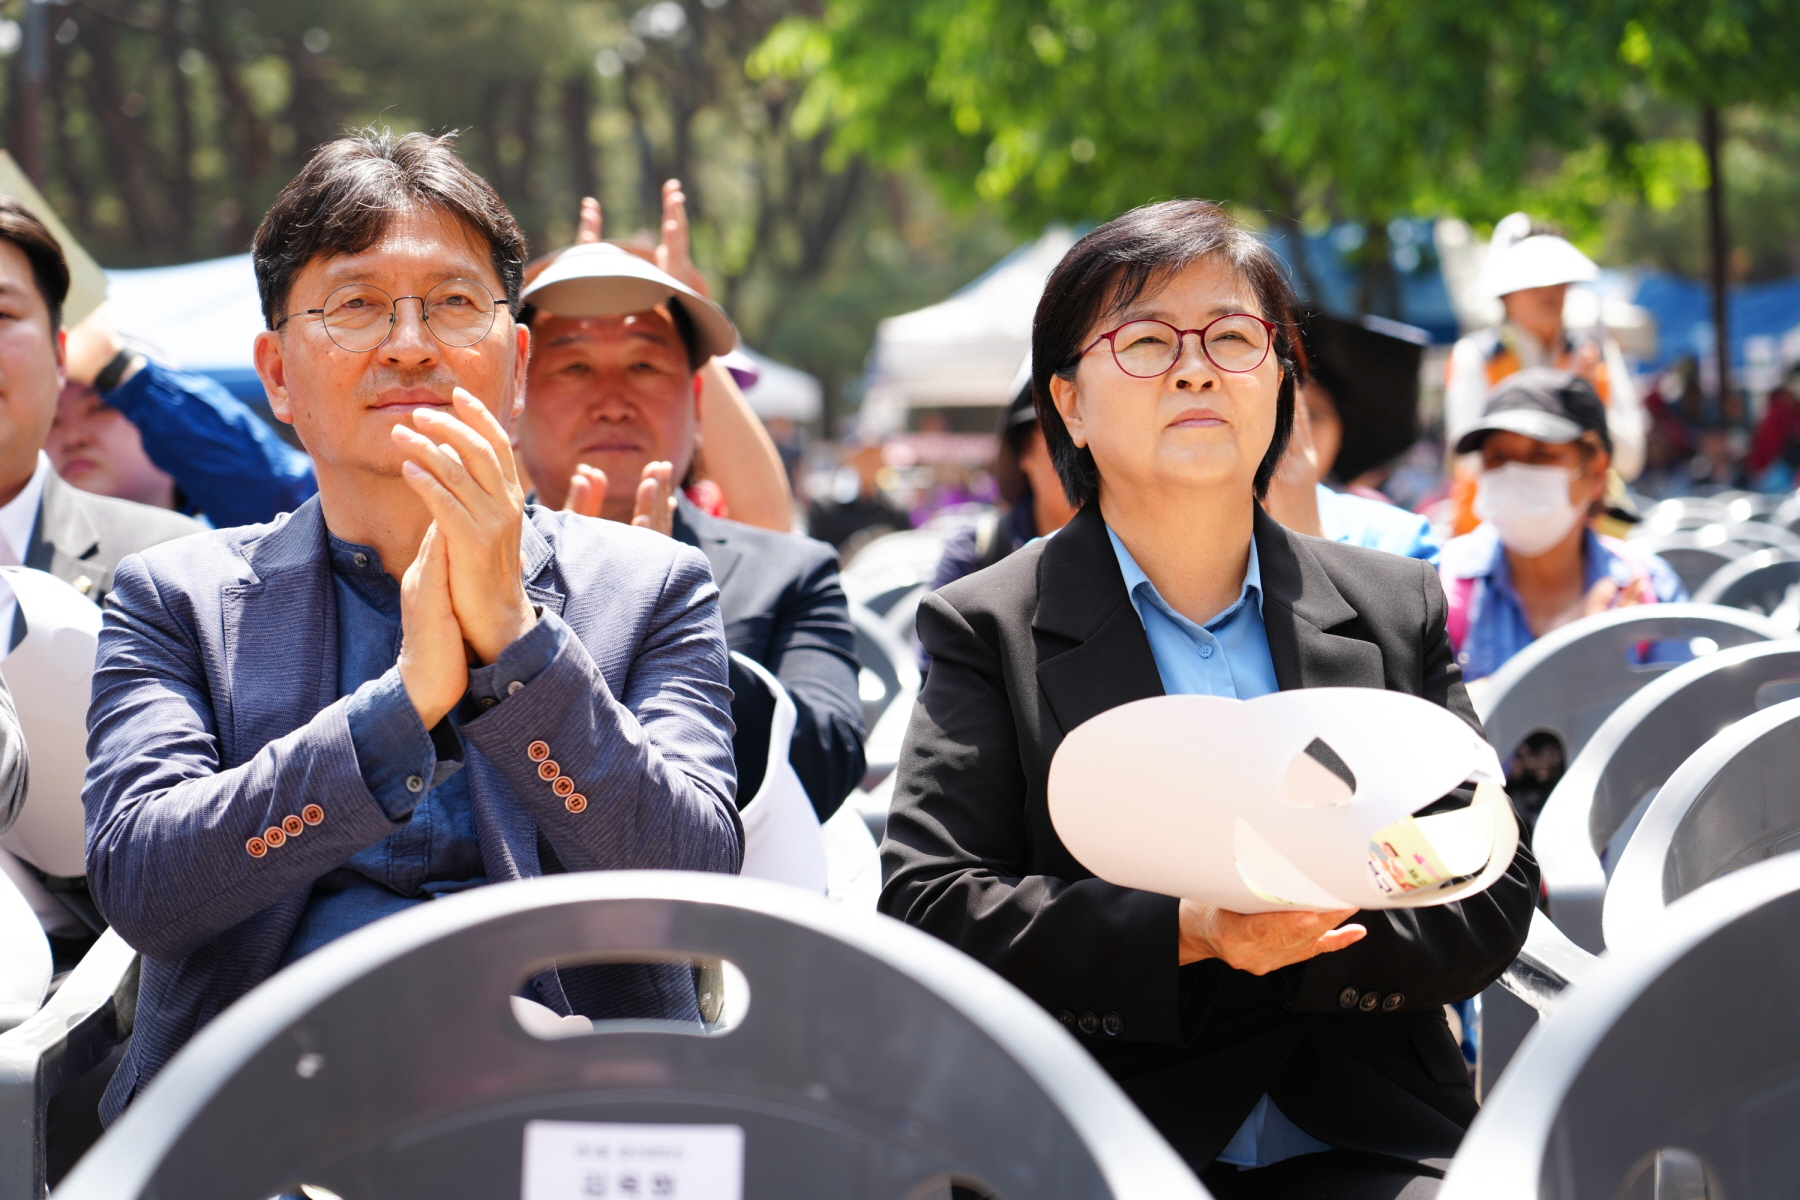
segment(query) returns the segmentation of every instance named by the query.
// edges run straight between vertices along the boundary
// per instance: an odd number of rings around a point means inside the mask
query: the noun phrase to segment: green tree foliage
[[[998,203],[1022,231],[1052,219],[1102,218],[1155,197],[1179,194],[1218,196],[1283,219],[1360,219],[1376,230],[1392,215],[1453,212],[1484,222],[1526,202],[1589,230],[1606,204],[1622,194],[1672,203],[1704,180],[1688,130],[1670,137],[1642,118],[1647,100],[1782,104],[1800,92],[1787,49],[1800,40],[1800,6],[1785,0],[1271,0],[875,0],[828,0],[820,16],[788,18],[751,58],[751,71],[806,83],[794,120],[803,135],[832,128],[837,153],[922,164],[951,196]]]
[[[569,241],[580,195],[602,198],[608,238],[655,237],[661,180],[682,178],[694,224],[696,258],[750,340],[821,376],[834,395],[858,372],[877,318],[937,299],[1003,254],[1012,240],[987,214],[947,215],[930,195],[853,155],[831,155],[829,130],[793,135],[798,82],[746,75],[744,62],[778,22],[798,10],[793,0],[51,0],[0,0],[0,137],[99,260],[112,267],[162,264],[243,252],[266,206],[316,145],[364,123],[435,132],[461,130],[460,151],[504,196],[538,252]]]

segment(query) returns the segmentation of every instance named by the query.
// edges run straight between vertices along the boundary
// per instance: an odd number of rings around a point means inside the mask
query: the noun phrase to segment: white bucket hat
[[[1532,234],[1530,215],[1520,212],[1509,215],[1497,224],[1480,274],[1479,285],[1484,295],[1494,298],[1531,288],[1592,281],[1599,275],[1596,264],[1564,238],[1551,234]]]
[[[737,343],[737,331],[722,308],[649,262],[617,246],[604,243],[579,244],[564,251],[525,288],[521,299],[540,311],[568,318],[619,316],[648,310],[665,301],[679,304],[695,325],[700,356],[708,358],[729,353]]]

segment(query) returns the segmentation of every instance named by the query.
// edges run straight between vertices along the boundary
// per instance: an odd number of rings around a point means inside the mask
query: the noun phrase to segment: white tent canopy
[[[978,279],[937,305],[883,320],[878,327],[872,359],[872,376],[866,403],[874,410],[932,407],[1005,405],[1016,373],[1029,347],[1032,320],[1047,276],[1076,240],[1069,228],[1053,226],[1035,242],[1019,248]]]
[[[805,372],[779,362],[747,348],[741,348],[757,369],[759,380],[744,392],[754,411],[763,420],[786,419],[801,423],[816,421],[822,413],[822,387],[818,379]]]
[[[115,329],[168,361],[187,369],[210,372],[253,370],[252,342],[264,327],[250,254],[243,255],[170,267],[108,271],[107,313]]]
[[[116,330],[176,366],[212,374],[229,375],[253,371],[252,342],[264,327],[251,255],[243,255],[176,266],[108,272],[107,314]],[[760,375],[758,383],[745,391],[753,409],[764,419],[785,417],[799,421],[816,420],[821,410],[821,386],[813,376],[746,349]]]

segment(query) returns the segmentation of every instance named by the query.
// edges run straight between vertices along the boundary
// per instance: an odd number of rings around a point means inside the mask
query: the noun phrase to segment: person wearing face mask
[[[1515,373],[1494,389],[1478,422],[1454,445],[1457,454],[1481,454],[1473,511],[1482,523],[1471,533],[1448,542],[1439,568],[1449,604],[1447,625],[1465,680],[1489,676],[1536,638],[1582,617],[1624,606],[1688,599],[1678,576],[1662,559],[1590,529],[1588,520],[1603,509],[1613,450],[1605,408],[1590,381],[1569,371],[1540,366]]]

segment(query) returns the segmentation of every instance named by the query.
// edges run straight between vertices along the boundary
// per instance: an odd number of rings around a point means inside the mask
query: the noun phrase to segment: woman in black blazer
[[[1480,895],[1440,907],[1356,913],[1243,915],[1101,882],[1062,846],[1047,815],[1045,784],[1051,759],[1066,733],[1107,708],[1162,693],[1173,670],[1189,690],[1249,696],[1277,688],[1357,686],[1398,690],[1440,703],[1479,729],[1445,633],[1446,603],[1435,573],[1424,563],[1287,532],[1258,507],[1288,437],[1297,369],[1290,289],[1274,253],[1211,203],[1177,200],[1136,210],[1094,231],[1073,248],[1047,282],[1032,335],[1037,406],[1060,476],[1079,515],[1060,532],[925,598],[917,630],[934,663],[910,724],[885,842],[883,911],[935,934],[994,968],[1062,1020],[1220,1197],[1429,1197],[1477,1107],[1442,1007],[1494,982],[1523,944],[1537,890],[1537,867],[1523,845],[1506,876]],[[1466,787],[1438,803],[1467,804]],[[1128,563],[1143,581],[1127,593]]]

